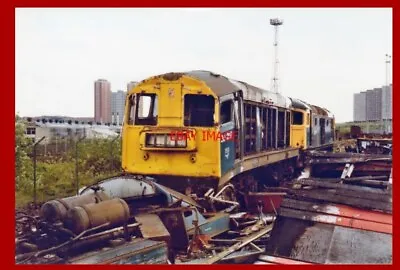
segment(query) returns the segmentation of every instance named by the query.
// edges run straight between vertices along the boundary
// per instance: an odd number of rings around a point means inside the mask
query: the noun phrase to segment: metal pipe
[[[75,242],[80,239],[80,238],[86,234],[101,228],[107,227],[110,223],[106,223],[99,226],[86,230],[82,232],[78,235],[70,240],[67,241],[57,246],[53,247],[37,252],[33,252],[25,254],[21,254],[24,255],[19,258],[25,260],[20,263],[24,263],[28,261],[33,258],[37,258],[45,255],[55,251],[69,244],[71,244]]]
[[[219,197],[222,192],[227,188],[229,187],[233,189],[234,192],[234,186],[231,184],[229,184],[225,186],[214,196],[212,197]]]
[[[233,205],[238,206],[241,205],[237,202],[226,200],[221,199],[214,197],[210,197],[212,196],[208,197],[213,201],[217,201],[223,203],[231,204]]]
[[[45,139],[45,136],[43,136],[40,140],[35,143],[34,142],[33,149],[33,157],[34,181],[34,207],[36,210],[37,200],[37,195],[36,184],[37,180],[36,175],[36,157],[37,155],[36,148],[39,143]]]
[[[86,133],[82,138],[78,139],[75,144],[75,157],[76,161],[75,170],[75,178],[76,194],[78,197],[79,193],[79,186],[78,169],[78,144],[83,140],[86,138]]]
[[[119,227],[101,232],[87,236],[81,238],[82,241],[88,240],[92,240],[92,239],[106,235],[111,235],[115,233],[122,233],[120,232],[124,230],[124,228],[125,227],[121,226]],[[127,228],[130,229],[136,228],[141,225],[141,223],[135,223],[131,224],[129,224],[128,223]]]

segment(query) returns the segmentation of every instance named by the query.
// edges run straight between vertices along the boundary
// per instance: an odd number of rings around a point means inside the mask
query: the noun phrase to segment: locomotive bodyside
[[[309,144],[308,148],[328,148],[332,147],[335,137],[335,131],[334,133],[335,125],[334,118],[332,114],[328,110],[315,105],[308,105],[312,108],[310,120],[311,124],[310,129],[308,133],[309,138]]]
[[[170,73],[149,78],[141,82],[128,92],[123,131],[122,168],[128,173],[152,176],[165,185],[181,190],[185,187],[204,184],[209,187],[220,188],[235,178],[246,185],[253,176],[254,171],[274,165],[273,170],[283,168],[293,170],[301,149],[319,143],[309,136],[314,129],[311,121],[316,114],[314,106],[298,100],[290,99],[279,94],[264,90],[240,81],[233,80],[207,71],[194,71],[184,73]]]

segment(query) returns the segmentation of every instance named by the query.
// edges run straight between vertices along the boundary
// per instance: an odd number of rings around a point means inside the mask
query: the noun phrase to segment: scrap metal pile
[[[129,176],[119,176],[101,181],[80,191],[79,196],[53,200],[42,205],[38,213],[31,214],[16,212],[16,263],[21,264],[202,264],[225,263],[288,264],[365,263],[392,263],[392,155],[375,154],[308,152],[305,156],[305,167],[301,176],[281,187],[265,187],[263,191],[246,193],[244,206],[224,198],[222,190],[216,194],[211,189],[202,197],[188,196],[156,183],[154,179]],[[229,185],[223,189],[234,189]]]
[[[335,143],[335,152],[348,152],[368,154],[375,154],[392,155],[392,148],[393,144],[391,138],[370,137],[358,137],[360,138],[337,141]]]
[[[388,155],[373,155],[344,153],[339,154],[311,152],[308,157],[304,174],[298,179],[293,182],[293,187],[283,201],[266,250],[268,260],[259,259],[256,264],[277,264],[277,259],[273,256],[288,258],[286,263],[297,262],[304,262],[320,264],[388,264],[392,263],[392,157]]]
[[[264,249],[266,236],[271,230],[274,216],[264,214],[260,205],[260,212],[255,214],[243,213],[230,213],[238,207],[237,203],[226,201],[218,194],[214,195],[211,191],[203,198],[193,198],[182,194],[147,179],[142,179],[126,176],[120,176],[102,181],[81,191],[79,196],[53,200],[42,205],[38,215],[30,215],[20,212],[16,213],[16,263],[21,264],[98,264],[113,263],[124,264],[189,263],[196,261],[195,263],[240,262],[260,254]]]

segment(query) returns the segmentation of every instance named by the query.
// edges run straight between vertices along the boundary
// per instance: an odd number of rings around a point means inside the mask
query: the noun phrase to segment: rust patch
[[[167,73],[163,75],[162,74],[162,78],[165,80],[170,81],[175,81],[180,79],[184,74],[185,73]]]

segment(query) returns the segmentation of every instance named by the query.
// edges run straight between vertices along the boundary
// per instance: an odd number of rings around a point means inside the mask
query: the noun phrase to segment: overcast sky
[[[279,31],[279,67],[280,89],[284,95],[300,98],[311,103],[325,107],[333,112],[339,122],[352,120],[353,93],[380,86],[385,83],[385,53],[392,54],[392,9],[386,9],[235,9],[55,9],[16,9],[16,112],[23,116],[57,115],[94,117],[94,80],[104,78],[111,82],[112,91],[125,90],[128,81],[139,81],[149,76],[172,71],[208,70],[267,89],[271,87],[274,57],[273,42],[274,29],[269,24],[269,18],[278,17],[285,20]]]

